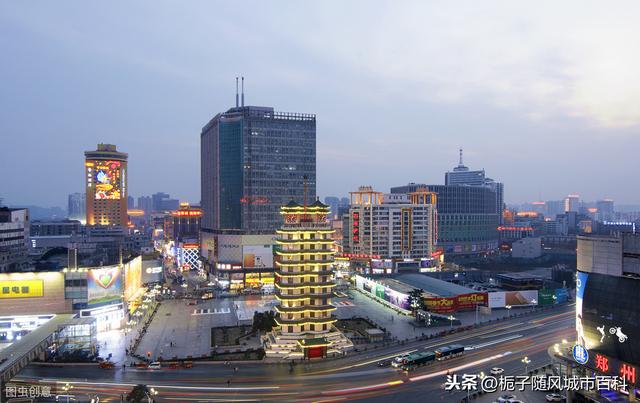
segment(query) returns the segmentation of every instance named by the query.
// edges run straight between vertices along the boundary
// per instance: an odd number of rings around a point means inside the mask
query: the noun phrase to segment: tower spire
[[[244,78],[242,75],[241,88],[241,106],[244,107]]]
[[[463,150],[461,147],[459,150],[459,166],[463,166]]]
[[[235,106],[237,107],[239,106],[239,102],[238,85],[238,77],[236,77],[236,87],[235,102]]]

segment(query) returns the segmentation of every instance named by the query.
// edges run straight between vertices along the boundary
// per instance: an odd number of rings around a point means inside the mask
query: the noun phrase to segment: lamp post
[[[452,329],[452,323],[455,318],[453,315],[451,315],[447,318],[450,320],[450,329]]]
[[[523,362],[525,365],[525,375],[529,374],[528,373],[528,364],[532,363],[531,362],[531,360],[526,356],[520,361]]]

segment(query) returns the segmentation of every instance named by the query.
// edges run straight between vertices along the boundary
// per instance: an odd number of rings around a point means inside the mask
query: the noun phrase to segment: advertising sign
[[[425,298],[425,304],[428,311],[435,313],[439,313],[443,314],[448,313],[452,313],[456,312],[456,301],[454,297],[441,297],[437,298]]]
[[[133,259],[124,265],[124,273],[125,277],[124,282],[124,294],[126,301],[130,301],[131,299],[135,297],[138,291],[142,286],[142,259],[140,256]]]
[[[11,298],[22,298],[43,297],[43,280],[35,279],[33,280],[6,280],[0,281],[0,299]]]
[[[568,300],[568,290],[564,288],[560,288],[555,290],[556,301],[555,299],[556,304],[566,303]]]
[[[378,284],[377,284],[375,288],[375,295],[379,298],[384,300],[385,298],[385,286]]]
[[[114,303],[118,303],[122,301],[122,294],[123,292],[121,270],[118,266],[114,266],[98,269],[92,269],[88,271],[87,279],[88,289],[88,307],[93,308]]]
[[[94,176],[95,190],[95,199],[121,199],[121,162],[117,161],[95,161]]]
[[[272,245],[242,245],[243,259],[243,268],[269,268],[274,267],[273,260],[273,249]]]
[[[489,307],[492,308],[503,308],[505,305],[505,292],[490,292],[488,296]]]
[[[552,289],[540,289],[538,295],[539,299],[538,300],[539,305],[550,305],[554,304],[554,297],[556,294],[556,290]]]
[[[583,345],[577,344],[575,346],[574,344],[572,351],[574,360],[580,364],[583,365],[587,363],[588,361],[589,355],[587,350]]]
[[[463,294],[453,297],[437,297],[425,298],[425,303],[428,311],[444,314],[447,313],[454,313],[459,311],[472,310],[476,309],[476,305],[481,306],[486,306],[488,301],[488,297],[487,293],[469,293],[467,294]]]

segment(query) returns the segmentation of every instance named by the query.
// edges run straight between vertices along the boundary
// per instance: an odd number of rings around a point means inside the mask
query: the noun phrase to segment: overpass
[[[55,341],[57,333],[65,327],[75,322],[74,318],[75,314],[57,314],[51,319],[39,327],[0,351],[0,402],[5,396],[5,385],[17,374],[32,361],[37,358],[44,358],[44,353],[49,346]]]

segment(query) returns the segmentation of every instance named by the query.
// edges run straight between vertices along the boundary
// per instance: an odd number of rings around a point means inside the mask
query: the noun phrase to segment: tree
[[[137,384],[139,385],[134,386],[125,399],[129,402],[140,403],[144,402],[147,397],[149,390],[147,386],[142,384]]]
[[[266,332],[271,331],[274,326],[276,326],[275,317],[275,313],[271,311],[264,312],[254,312],[253,325],[252,327],[254,331],[262,331]]]
[[[412,313],[415,315],[418,310],[425,310],[425,306],[423,296],[424,291],[421,289],[413,289],[409,294],[409,303]]]

